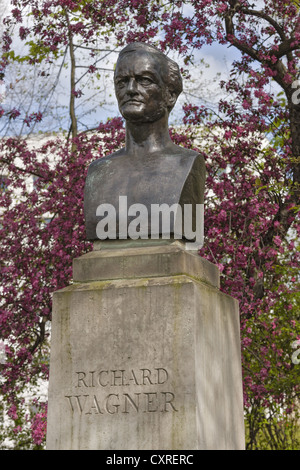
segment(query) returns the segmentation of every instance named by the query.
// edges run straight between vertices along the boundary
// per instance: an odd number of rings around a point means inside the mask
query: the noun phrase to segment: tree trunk
[[[71,88],[70,93],[70,97],[69,110],[71,121],[71,127],[70,132],[73,139],[77,136],[78,132],[77,125],[77,120],[75,110],[75,80],[76,63],[74,51],[73,36],[72,32],[70,28],[70,24],[68,14],[67,12],[65,13],[68,26],[69,49],[70,55],[71,66],[70,77],[70,86]],[[76,147],[73,142],[72,147],[72,151],[76,150]]]

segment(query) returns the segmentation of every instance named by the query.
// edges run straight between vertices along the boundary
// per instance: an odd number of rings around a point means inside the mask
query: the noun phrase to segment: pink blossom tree
[[[98,126],[98,133],[92,135],[79,129],[75,103],[81,99],[76,53],[84,48],[89,55],[88,73],[96,73],[100,36],[117,46],[137,39],[155,43],[164,50],[173,49],[181,54],[187,67],[193,60],[193,52],[204,45],[217,43],[235,48],[241,55],[233,64],[230,78],[220,85],[229,98],[220,100],[218,113],[188,102],[184,108],[186,128],[184,134],[171,133],[175,142],[188,147],[198,148],[206,155],[207,183],[205,218],[205,244],[200,254],[220,266],[223,290],[240,301],[245,410],[248,448],[295,448],[297,443],[293,418],[297,418],[296,402],[299,397],[299,366],[293,363],[291,343],[300,336],[299,311],[299,167],[300,103],[298,91],[300,42],[299,5],[294,1],[262,1],[259,8],[247,1],[204,0],[174,1],[164,4],[155,1],[131,0],[79,1],[61,0],[37,2],[33,0],[14,0],[12,14],[6,19],[3,40],[2,72],[9,61],[27,61],[42,66],[63,57],[67,47],[70,64],[69,128],[65,140],[53,139],[36,150],[30,150],[23,139],[6,138],[1,141],[0,157],[7,176],[1,195],[1,293],[0,314],[1,336],[6,342],[7,363],[2,364],[2,392],[12,424],[8,432],[18,448],[41,448],[45,433],[46,403],[37,402],[31,417],[24,405],[23,390],[35,385],[39,378],[48,378],[48,340],[52,292],[72,282],[71,260],[91,248],[85,240],[82,206],[83,188],[87,166],[95,157],[110,153],[122,145],[124,134],[121,119],[114,119]],[[28,42],[28,54],[18,58],[11,49],[11,27],[18,25],[21,39]],[[17,118],[17,110],[3,110],[2,117]],[[22,23],[29,8],[32,20],[28,29]],[[19,115],[31,125],[38,117]],[[28,177],[35,177],[34,189],[28,187]],[[56,156],[54,164],[49,156],[52,152]],[[51,214],[50,220],[45,220],[46,213]]]

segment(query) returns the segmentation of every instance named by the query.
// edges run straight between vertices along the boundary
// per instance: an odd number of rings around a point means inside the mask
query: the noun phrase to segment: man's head
[[[158,120],[165,114],[170,112],[174,106],[178,97],[182,90],[182,81],[178,65],[156,48],[147,44],[138,42],[130,44],[120,52],[116,67],[114,79],[115,81],[115,89],[120,111],[124,118],[130,121],[137,122],[152,122]]]

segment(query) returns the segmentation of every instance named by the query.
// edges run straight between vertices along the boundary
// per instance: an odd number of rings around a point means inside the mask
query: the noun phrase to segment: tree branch
[[[74,44],[74,47],[84,49],[91,50],[97,52],[105,52],[109,54],[110,53],[115,52],[117,53],[120,52],[115,49],[117,48],[110,50],[111,49],[106,49],[96,48]]]
[[[225,25],[227,40],[232,43],[232,45],[242,52],[248,55],[255,60],[260,61],[259,55],[256,50],[249,46],[245,43],[241,43],[235,36],[235,30],[233,22],[233,18],[237,11],[240,4],[236,2],[231,1],[230,4],[235,7],[226,14],[225,19]]]
[[[40,178],[45,179],[43,178],[45,177],[40,174],[33,171],[30,171],[26,169],[18,167],[19,166],[14,165],[14,168],[18,171],[23,173],[32,175],[37,177]],[[4,164],[10,165],[10,163],[4,158],[1,159]]]
[[[74,50],[73,37],[70,25],[68,14],[69,13],[65,12],[68,28],[69,49],[71,62],[70,84],[71,88],[70,93],[70,102],[69,109],[71,121],[72,138],[76,138],[78,132],[77,129],[77,123],[75,111],[75,97],[74,93],[75,89],[75,77],[76,63]],[[75,149],[73,143],[72,145],[72,151],[76,150]]]
[[[279,51],[272,51],[273,54],[278,58],[280,58],[284,56],[285,55],[287,55],[295,50],[296,50],[300,49],[300,47],[296,39],[294,38],[290,38],[279,45],[278,50]]]
[[[228,41],[240,51],[261,63],[262,61],[258,53],[253,47],[249,46],[245,43],[241,43],[235,35],[235,30],[233,20],[234,15],[239,11],[247,15],[263,19],[273,26],[279,35],[282,41],[277,50],[273,50],[272,54],[278,59],[286,55],[288,56],[291,52],[300,48],[298,43],[294,37],[287,39],[283,29],[281,27],[274,19],[262,11],[258,11],[254,10],[241,8],[239,2],[236,1],[230,2],[233,7],[227,14],[225,18],[225,27]]]
[[[245,15],[255,16],[262,19],[266,20],[270,25],[274,27],[274,28],[277,32],[283,42],[287,39],[283,29],[274,19],[267,14],[262,11],[258,11],[250,9],[241,9],[242,13],[247,14]]]

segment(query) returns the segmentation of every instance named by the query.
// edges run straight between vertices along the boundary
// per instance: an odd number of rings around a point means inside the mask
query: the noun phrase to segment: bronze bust
[[[84,206],[87,240],[98,240],[96,229],[99,218],[96,214],[99,204],[110,204],[116,208],[116,238],[120,238],[119,223],[121,215],[119,211],[119,196],[126,196],[128,206],[138,203],[146,206],[150,210],[151,204],[179,204],[182,208],[184,204],[203,204],[205,177],[205,165],[203,156],[194,151],[175,145],[170,138],[168,126],[168,118],[182,89],[182,81],[178,65],[155,47],[142,43],[133,43],[128,45],[120,52],[117,62],[114,77],[115,91],[120,111],[126,122],[126,140],[125,147],[109,156],[98,159],[89,166],[85,187]],[[157,235],[161,235],[162,229],[160,224]],[[149,238],[150,236],[150,219],[149,221]],[[170,227],[172,235],[174,227]]]

